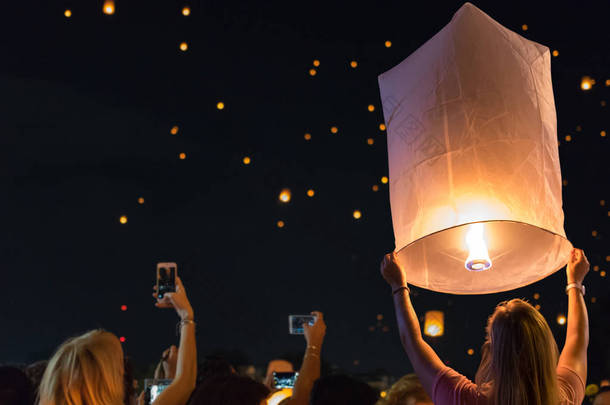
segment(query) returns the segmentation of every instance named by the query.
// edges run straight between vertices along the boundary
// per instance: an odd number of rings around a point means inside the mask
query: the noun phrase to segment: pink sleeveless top
[[[464,376],[449,367],[446,367],[440,371],[436,377],[432,392],[432,400],[435,405],[492,405],[488,398],[480,392],[477,385]],[[582,404],[585,394],[585,387],[583,382],[579,376],[571,369],[563,366],[557,366],[557,375],[560,392],[566,396],[566,401],[562,402],[561,405],[578,405]]]

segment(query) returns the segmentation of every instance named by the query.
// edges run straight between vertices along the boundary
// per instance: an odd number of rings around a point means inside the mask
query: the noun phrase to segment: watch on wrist
[[[585,286],[580,283],[569,283],[565,289],[567,295],[569,291],[569,290],[573,288],[577,288],[581,293],[583,296],[584,298],[585,294],[585,290],[586,292]]]

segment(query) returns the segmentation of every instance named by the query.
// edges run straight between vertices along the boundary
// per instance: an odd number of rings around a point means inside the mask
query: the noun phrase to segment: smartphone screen
[[[145,403],[148,405],[152,404],[155,400],[161,393],[166,388],[171,384],[172,380],[164,379],[145,379]]]
[[[317,317],[313,315],[289,315],[289,334],[304,334],[303,324],[307,323],[311,326],[316,322]]]
[[[298,376],[298,372],[273,372],[274,388],[282,389],[283,388],[294,388],[294,385]]]
[[[176,263],[157,263],[157,290],[158,298],[161,299],[167,292],[176,292],[176,285],[177,267]]]

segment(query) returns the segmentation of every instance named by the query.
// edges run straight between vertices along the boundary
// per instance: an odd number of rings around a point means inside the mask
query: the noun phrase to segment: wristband
[[[405,291],[406,289],[407,294],[410,294],[410,288],[406,285],[402,286],[401,286],[392,291],[392,295],[394,295],[398,292],[404,289]]]
[[[318,354],[312,353],[306,353],[305,357],[311,356],[316,357],[319,359],[320,359],[320,356]]]
[[[584,298],[585,294],[585,286],[580,283],[570,283],[566,286],[565,291],[567,295],[568,293],[568,291],[573,288],[577,288],[581,293]]]
[[[315,351],[319,349],[317,346],[316,346],[310,345],[312,346],[307,346],[307,349],[310,349]]]
[[[179,336],[180,336],[180,332],[182,327],[186,325],[191,324],[192,324],[194,328],[196,325],[195,321],[191,319],[183,319],[185,320],[181,320],[176,326],[176,335]]]

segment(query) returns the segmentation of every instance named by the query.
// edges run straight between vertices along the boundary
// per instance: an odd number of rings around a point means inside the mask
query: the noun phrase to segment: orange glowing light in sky
[[[126,224],[128,221],[128,220],[127,216],[124,215],[119,218],[119,222],[122,224]]]
[[[70,18],[72,15],[72,13],[70,9],[66,9],[64,13],[64,16],[68,18]]]
[[[190,8],[186,6],[182,8],[182,14],[185,16],[189,16],[191,12]]]
[[[188,48],[188,44],[186,42],[182,42],[179,47],[181,51],[186,51]]]
[[[291,199],[291,190],[286,188],[282,190],[281,191],[278,197],[279,200],[284,203],[288,203]]]
[[[105,0],[103,6],[103,10],[104,14],[109,15],[113,15],[115,12],[115,4],[113,0]]]

